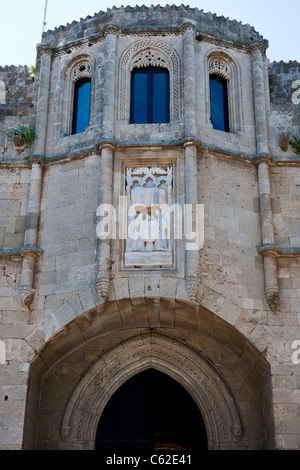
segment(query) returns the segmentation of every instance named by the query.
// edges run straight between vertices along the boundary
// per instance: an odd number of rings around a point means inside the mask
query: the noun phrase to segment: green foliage
[[[201,34],[197,34],[195,38],[197,41],[201,42],[203,40],[203,36]]]
[[[18,136],[22,138],[22,139],[25,143],[29,143],[33,141],[37,135],[35,131],[34,127],[30,126],[26,127],[27,126],[23,126],[18,123],[16,127],[11,127],[11,128],[7,133],[7,137],[9,138],[13,138],[14,136]]]
[[[299,155],[300,155],[300,138],[297,138],[296,136],[292,136],[294,137],[290,140],[290,145],[294,148],[294,152]]]
[[[33,79],[35,78],[36,70],[36,63],[28,65],[29,72],[30,72]]]

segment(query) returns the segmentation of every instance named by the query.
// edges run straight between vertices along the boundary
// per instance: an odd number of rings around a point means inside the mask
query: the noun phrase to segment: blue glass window
[[[228,100],[228,93],[227,80],[217,75],[210,75],[210,93],[211,115],[211,121],[213,128],[222,131],[229,132],[229,123]]]
[[[73,115],[72,134],[80,133],[85,131],[85,128],[89,125],[90,107],[90,100],[91,82],[90,78],[84,78],[79,80],[75,82],[74,96]]]
[[[166,68],[152,67],[145,68],[134,69],[131,76],[131,108],[130,123],[140,124],[149,123],[165,123],[169,122],[169,114],[170,100],[169,96],[170,92],[169,76],[169,72]]]

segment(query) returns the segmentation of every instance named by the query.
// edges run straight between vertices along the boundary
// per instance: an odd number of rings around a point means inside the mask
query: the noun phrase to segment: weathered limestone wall
[[[244,430],[242,445],[247,448],[272,448],[274,436],[277,448],[299,448],[299,366],[292,363],[292,342],[300,340],[299,269],[300,238],[299,227],[299,163],[290,147],[285,151],[280,149],[279,133],[289,131],[299,134],[299,106],[283,104],[299,71],[298,64],[274,64],[270,68],[272,102],[269,101],[267,63],[265,55],[266,41],[250,27],[186,7],[121,7],[46,33],[38,50],[36,89],[25,67],[0,69],[0,78],[8,89],[0,88],[0,183],[0,281],[1,365],[0,448],[21,448],[25,421],[25,448],[34,448],[37,435],[39,448],[55,449],[60,439],[59,428],[67,402],[82,376],[94,362],[113,347],[137,336],[155,331],[167,339],[177,339],[210,361],[228,386],[240,411]],[[97,206],[101,203],[117,202],[120,193],[125,194],[125,165],[172,163],[174,170],[174,193],[179,203],[204,204],[204,249],[187,255],[181,242],[176,245],[177,269],[123,270],[121,260],[122,243],[102,243],[96,238]],[[169,67],[171,80],[171,123],[160,125],[128,125],[129,114],[130,66],[144,48],[160,52]],[[220,60],[230,84],[229,89],[231,133],[213,130],[209,118],[209,70],[211,57]],[[85,133],[70,136],[73,89],[71,75],[82,61],[90,66],[92,83],[91,122]],[[32,123],[36,112],[38,136],[32,145],[19,152],[6,139],[7,129],[16,122]],[[29,383],[29,390],[25,420],[26,391]],[[177,357],[173,349],[169,362]],[[241,441],[235,436],[234,446]]]
[[[300,247],[300,168],[292,166],[290,167],[277,167],[271,168],[272,194],[273,216],[275,234],[278,245],[283,248],[293,248]]]
[[[22,447],[24,420],[26,405],[28,378],[30,363],[34,354],[32,349],[26,340],[26,336],[34,329],[34,325],[30,324],[30,312],[26,309],[21,309],[18,301],[16,297],[16,289],[20,282],[21,268],[21,261],[19,257],[13,258],[9,258],[1,256],[0,263],[0,321],[1,341],[4,345],[5,353],[3,360],[0,365],[0,447],[3,450],[20,450]]]
[[[273,155],[283,157],[293,155],[293,149],[290,145],[287,149],[282,150],[280,147],[280,140],[282,135],[291,137],[294,135],[299,138],[300,106],[300,83],[299,79],[300,73],[300,64],[296,61],[285,62],[284,61],[271,63],[268,70],[270,89],[270,106],[271,110],[270,115],[270,145]]]
[[[0,248],[13,249],[19,249],[23,247],[24,243],[24,235],[26,223],[27,200],[30,174],[30,168],[21,168],[7,167],[1,169],[0,198]]]
[[[49,166],[44,172],[43,189],[43,197],[41,203],[40,234],[39,242],[44,251],[43,257],[39,263],[37,282],[39,286],[39,295],[36,300],[37,309],[43,317],[47,317],[47,313],[52,311],[59,307],[77,292],[84,291],[95,279],[97,266],[96,253],[97,242],[95,221],[98,197],[99,158],[96,154],[71,162]]]
[[[11,127],[15,127],[17,123],[24,125],[28,125],[33,124],[34,120],[33,110],[34,92],[35,84],[29,71],[27,66],[6,66],[0,68],[0,80],[2,84],[2,99],[0,99],[0,159],[18,159],[22,160],[29,157],[30,149],[27,144],[24,149],[16,151],[11,140],[7,138],[6,133]]]

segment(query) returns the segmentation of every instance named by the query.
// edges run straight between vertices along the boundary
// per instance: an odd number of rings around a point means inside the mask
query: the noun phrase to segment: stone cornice
[[[103,42],[108,34],[114,34],[119,37],[136,37],[140,38],[147,37],[183,36],[186,31],[193,31],[196,40],[210,43],[220,47],[237,50],[244,53],[251,54],[253,50],[259,49],[263,53],[265,53],[269,43],[265,40],[256,42],[252,44],[245,43],[216,36],[205,33],[189,22],[185,22],[179,27],[149,27],[145,26],[141,27],[120,27],[114,24],[106,24],[99,33],[71,41],[61,46],[53,47],[46,45],[39,44],[37,47],[38,55],[46,54],[50,54],[56,57],[65,54],[69,54],[79,49],[90,46],[99,42]]]
[[[276,257],[289,257],[300,256],[300,247],[280,247],[276,245],[265,245],[258,248],[258,253],[262,255],[263,256],[267,254],[271,254],[275,256]]]
[[[40,248],[35,246],[28,245],[19,249],[9,248],[4,248],[0,249],[0,257],[20,257],[20,258],[27,255],[32,255],[36,257],[38,257],[42,256],[43,252],[44,251]]]
[[[46,166],[63,161],[69,161],[73,159],[77,159],[84,158],[93,153],[98,152],[100,148],[106,145],[110,145],[117,149],[122,148],[182,148],[187,142],[191,142],[198,146],[205,152],[218,156],[231,158],[238,161],[257,165],[260,162],[264,161],[268,162],[272,165],[281,166],[287,165],[296,166],[300,166],[300,158],[295,156],[287,157],[275,157],[271,155],[265,155],[249,154],[235,151],[231,149],[220,148],[202,142],[196,137],[191,136],[178,141],[127,141],[107,140],[103,139],[90,147],[80,149],[76,149],[67,153],[49,156],[34,155],[26,160],[0,159],[0,167],[27,168],[31,168],[33,163],[39,163]]]
[[[37,52],[38,56],[43,56],[41,55],[47,54],[51,56],[54,54],[55,49],[50,46],[51,45],[46,45],[38,44],[36,47]]]
[[[60,44],[69,37],[84,37],[88,28],[92,35],[98,32],[100,27],[105,24],[116,24],[122,26],[126,25],[130,28],[136,28],[140,26],[141,22],[149,25],[153,27],[165,28],[171,25],[175,28],[180,28],[183,23],[189,23],[211,35],[219,35],[221,31],[224,39],[247,41],[248,43],[255,42],[264,42],[263,37],[252,27],[248,24],[244,24],[235,20],[227,18],[188,6],[182,5],[178,6],[174,5],[165,5],[167,6],[153,5],[148,7],[144,6],[129,6],[113,7],[95,14],[79,21],[74,21],[70,24],[60,26],[51,31],[43,32],[42,43]]]

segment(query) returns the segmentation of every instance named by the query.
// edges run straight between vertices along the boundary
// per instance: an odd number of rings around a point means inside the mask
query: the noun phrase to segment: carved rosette
[[[195,277],[189,277],[186,281],[186,286],[191,300],[195,302],[197,301],[197,293],[199,285],[199,279]]]
[[[110,280],[106,278],[102,278],[97,280],[96,285],[97,292],[100,299],[105,301],[107,299],[109,291],[110,284]]]

